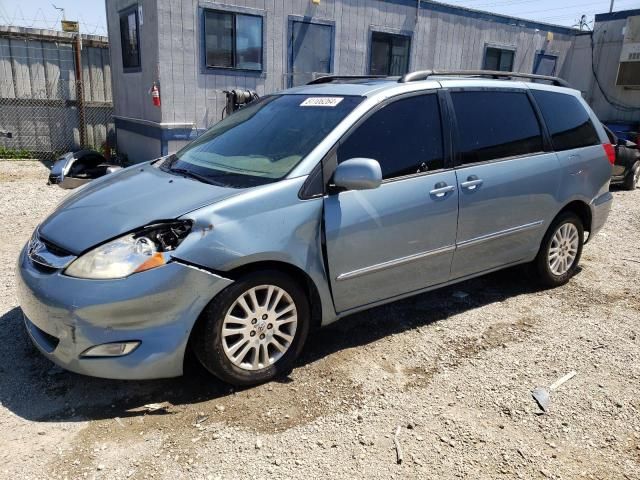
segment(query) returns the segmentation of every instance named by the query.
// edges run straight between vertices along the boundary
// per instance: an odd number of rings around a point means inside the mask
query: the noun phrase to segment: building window
[[[552,76],[555,75],[557,60],[558,57],[556,55],[552,55],[546,54],[540,52],[535,55],[533,73],[535,74]]]
[[[125,69],[140,69],[139,31],[139,23],[137,5],[120,13],[120,26],[121,44],[123,67]]]
[[[204,14],[205,46],[205,61],[207,67],[228,68],[262,71],[263,43],[263,20],[261,16],[206,10]]]
[[[409,66],[410,40],[409,36],[379,32],[372,32],[371,49],[370,75],[386,75],[391,76],[402,75],[408,72]]]
[[[484,70],[501,71],[513,71],[514,57],[515,51],[511,49],[507,49],[492,47],[487,47],[485,53]]]
[[[620,86],[633,87],[640,86],[640,61],[621,61],[618,68],[618,72],[616,80],[616,85]],[[629,53],[629,59],[633,59],[636,55],[640,60],[640,53]]]

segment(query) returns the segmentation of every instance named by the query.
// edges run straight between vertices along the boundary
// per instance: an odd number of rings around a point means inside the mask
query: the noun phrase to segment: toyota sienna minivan
[[[221,121],[177,153],[125,169],[92,182],[64,200],[37,228],[18,259],[18,291],[26,328],[39,351],[58,365],[82,374],[119,379],[146,379],[182,375],[186,349],[191,349],[206,368],[222,380],[239,386],[261,383],[291,369],[312,327],[326,325],[351,313],[518,264],[529,264],[537,280],[549,287],[564,285],[576,271],[585,240],[591,239],[606,221],[612,201],[609,186],[614,152],[601,125],[579,93],[559,79],[501,72],[425,72],[395,78],[325,77],[306,85],[263,97]]]

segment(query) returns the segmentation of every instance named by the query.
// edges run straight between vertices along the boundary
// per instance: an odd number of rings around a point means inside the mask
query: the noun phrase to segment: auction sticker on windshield
[[[300,105],[304,107],[334,107],[338,105],[343,99],[343,97],[311,97],[304,100]]]

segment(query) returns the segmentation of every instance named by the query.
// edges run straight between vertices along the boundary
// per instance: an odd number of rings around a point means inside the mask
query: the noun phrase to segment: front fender
[[[279,262],[289,264],[306,272],[315,285],[322,303],[322,323],[328,323],[336,317],[323,260],[322,245],[322,199],[300,200],[298,193],[306,176],[282,181],[245,192],[212,205],[194,211],[183,217],[194,221],[192,232],[172,255],[177,259],[222,273],[259,262]]]

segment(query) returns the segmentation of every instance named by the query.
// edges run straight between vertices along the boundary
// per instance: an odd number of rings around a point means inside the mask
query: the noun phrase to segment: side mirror
[[[379,187],[382,181],[382,174],[380,165],[377,160],[365,158],[354,158],[345,161],[339,164],[334,172],[333,183],[336,187],[348,190],[361,190],[374,189]]]

